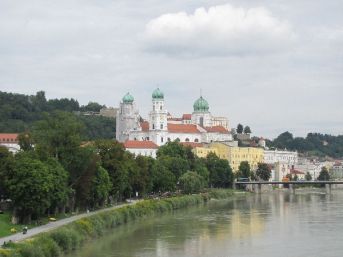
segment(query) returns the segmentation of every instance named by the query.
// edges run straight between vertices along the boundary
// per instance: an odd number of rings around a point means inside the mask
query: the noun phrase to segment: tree
[[[6,181],[9,194],[13,202],[14,210],[14,215],[12,216],[19,217],[19,222],[30,223],[32,214],[40,215],[50,206],[51,194],[54,185],[53,176],[46,165],[39,160],[31,158],[28,154],[17,154],[16,156],[14,168],[8,175],[7,181]]]
[[[220,159],[215,153],[209,153],[206,159],[206,162],[207,168],[210,174],[209,175],[209,184],[213,187],[229,187],[232,183],[233,179],[233,175],[232,170],[227,160]]]
[[[94,146],[101,160],[101,166],[108,171],[108,173],[111,179],[112,186],[111,195],[117,197],[120,201],[125,194],[129,194],[132,189],[130,187],[129,173],[129,169],[133,166],[135,161],[132,154],[126,152],[122,144],[116,141],[112,140],[99,140],[95,142]]]
[[[68,185],[68,181],[69,175],[68,173],[62,166],[59,162],[52,158],[49,158],[48,160],[43,163],[47,165],[48,173],[52,175],[52,182],[53,180],[51,191],[50,205],[50,209],[56,214],[58,210],[58,208],[62,208],[64,210],[65,205],[68,199],[69,193],[70,193],[70,189]]]
[[[5,147],[0,145],[0,200],[8,197],[6,182],[8,176],[12,171],[13,173],[14,163],[14,158],[11,152]]]
[[[26,132],[24,133],[20,133],[18,137],[19,145],[21,150],[25,151],[29,151],[33,150],[33,140],[32,136],[30,132]]]
[[[204,182],[202,176],[201,176],[195,172],[189,171],[188,171],[180,177],[180,186],[183,192],[187,194],[192,193],[196,193],[200,192],[203,188],[204,186]]]
[[[201,176],[202,176],[204,182],[204,186],[208,186],[209,182],[209,172],[206,165],[206,160],[202,158],[196,158],[192,167],[193,167],[194,171],[197,173]]]
[[[328,181],[330,180],[330,176],[328,171],[326,167],[322,167],[322,168],[318,177],[318,180],[321,181]]]
[[[238,134],[242,134],[243,132],[243,125],[242,124],[238,124],[237,127],[236,131]]]
[[[89,102],[88,104],[80,107],[80,110],[83,111],[99,112],[99,110],[106,106],[102,105],[98,104],[100,103],[94,102]]]
[[[137,192],[142,196],[146,195],[147,193],[151,192],[153,184],[152,185],[151,171],[155,161],[153,158],[140,155],[138,155],[135,160],[138,172],[138,176],[136,180],[136,184],[132,185],[134,193]]]
[[[103,207],[105,204],[109,196],[109,192],[111,191],[112,185],[108,173],[105,169],[98,165],[96,173],[92,180],[91,189],[91,203],[93,207]]]
[[[248,161],[242,161],[239,166],[239,171],[241,175],[241,177],[246,178],[251,178],[251,172],[250,165]]]
[[[162,192],[171,191],[175,190],[176,183],[176,179],[173,173],[166,168],[162,163],[160,160],[156,160],[152,168],[153,189],[154,192]]]
[[[50,114],[46,114],[44,119],[36,123],[34,127],[33,133],[33,137],[36,145],[36,149],[40,152],[41,155],[46,155],[49,157],[53,157],[59,160],[63,160],[67,155],[73,154],[74,150],[80,146],[81,140],[81,131],[83,127],[81,123],[77,120],[76,116],[70,113],[57,111]]]
[[[271,170],[269,166],[267,165],[269,164],[263,163],[258,163],[258,167],[256,171],[256,176],[265,181],[268,181],[270,179],[271,175]]]
[[[244,134],[251,134],[252,133],[250,127],[249,126],[245,126],[244,129]]]
[[[164,166],[170,171],[173,173],[176,179],[177,180],[178,180],[180,176],[181,176],[188,171],[190,167],[188,163],[184,158],[178,157],[163,156],[157,159],[162,163],[163,167]]]
[[[307,181],[311,181],[312,180],[312,176],[311,175],[308,171],[305,176],[305,180]]]

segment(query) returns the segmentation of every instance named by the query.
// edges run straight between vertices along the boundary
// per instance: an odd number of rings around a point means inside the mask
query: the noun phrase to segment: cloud
[[[259,54],[277,52],[281,50],[287,49],[295,38],[295,34],[287,21],[282,21],[274,17],[267,9],[262,7],[245,9],[233,7],[229,4],[210,7],[209,9],[201,8],[196,9],[193,14],[188,14],[184,12],[172,13],[164,14],[148,22],[145,29],[145,33],[148,50],[172,54],[176,54],[196,56],[205,56]]]

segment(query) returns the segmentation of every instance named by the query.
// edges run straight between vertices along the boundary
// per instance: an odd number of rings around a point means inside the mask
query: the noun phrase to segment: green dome
[[[129,93],[127,93],[122,99],[123,103],[132,103],[134,100],[133,96]]]
[[[158,88],[154,90],[152,94],[152,98],[155,99],[164,99],[164,95],[162,91]]]
[[[204,112],[209,110],[209,106],[207,101],[201,96],[200,98],[196,100],[193,106],[195,112]]]

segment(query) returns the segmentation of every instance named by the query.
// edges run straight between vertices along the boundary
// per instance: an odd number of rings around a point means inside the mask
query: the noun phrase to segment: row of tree
[[[35,123],[30,133],[19,134],[19,142],[22,150],[14,156],[4,147],[0,147],[0,194],[2,198],[11,199],[13,204],[14,215],[19,222],[28,222],[46,213],[56,213],[78,209],[97,208],[104,206],[108,202],[116,202],[135,195],[143,196],[181,189],[187,193],[198,192],[205,187],[230,187],[233,180],[233,173],[227,160],[219,159],[215,154],[211,154],[206,158],[202,159],[195,156],[190,149],[176,142],[170,142],[159,148],[156,159],[142,156],[135,156],[124,150],[123,145],[113,140],[97,140],[91,143],[83,143],[81,134],[82,124],[76,116],[70,113],[57,111],[50,114],[46,114],[44,119]]]
[[[43,119],[47,113],[52,113],[56,111],[61,111],[73,113],[86,112],[99,112],[99,110],[105,106],[94,102],[90,102],[86,105],[80,106],[77,100],[64,98],[47,100],[44,91],[37,92],[36,95],[28,95],[8,93],[0,91],[0,133],[18,133],[31,130],[34,123],[39,120]],[[84,129],[81,133],[82,138],[86,140],[92,140],[102,138],[114,138],[115,132],[115,120],[107,117],[95,116],[87,116],[79,115],[77,117],[83,125]]]
[[[252,133],[250,128],[249,126],[245,126],[245,127],[241,124],[239,123],[237,126],[236,130],[237,134],[244,134],[242,133],[246,134],[250,134]]]
[[[335,158],[343,158],[343,135],[335,136],[325,134],[315,133],[308,133],[305,138],[301,137],[295,137],[288,131],[281,134],[276,138],[272,141],[267,141],[267,145],[270,147],[276,147],[274,148],[294,150],[311,155],[316,156],[323,157],[327,156]]]

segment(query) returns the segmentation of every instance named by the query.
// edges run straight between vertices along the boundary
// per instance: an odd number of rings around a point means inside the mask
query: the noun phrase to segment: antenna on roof
[[[200,98],[202,95],[202,89],[200,87]]]

